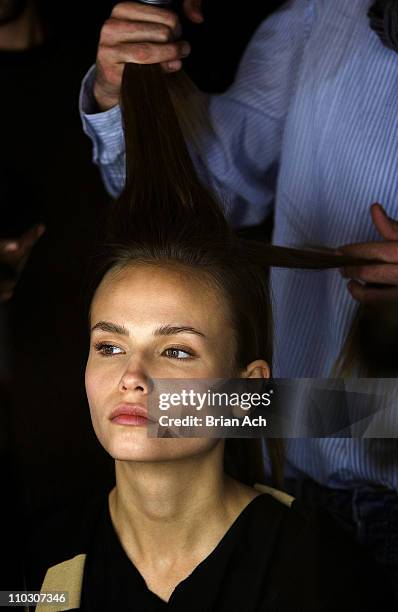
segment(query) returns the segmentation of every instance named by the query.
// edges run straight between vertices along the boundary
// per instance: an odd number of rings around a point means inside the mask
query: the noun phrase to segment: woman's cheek
[[[112,406],[107,406],[106,398],[109,393],[107,390],[108,385],[106,383],[103,376],[95,375],[90,375],[86,377],[86,390],[92,423],[94,430],[101,443],[102,443],[102,433],[103,425],[106,420],[107,413],[112,409]]]
[[[91,412],[96,412],[99,400],[104,397],[104,393],[108,385],[107,378],[101,368],[97,368],[89,361],[86,369],[85,382],[87,396]]]

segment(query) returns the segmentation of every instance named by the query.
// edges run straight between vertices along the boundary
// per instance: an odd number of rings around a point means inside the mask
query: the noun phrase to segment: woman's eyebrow
[[[91,332],[96,330],[100,330],[108,333],[112,333],[125,336],[129,336],[129,332],[124,326],[113,323],[106,321],[100,321],[91,328]]]
[[[163,325],[155,330],[154,335],[159,336],[169,336],[174,335],[180,333],[188,333],[195,334],[200,336],[205,337],[205,334],[196,329],[192,327],[186,326],[179,326]]]

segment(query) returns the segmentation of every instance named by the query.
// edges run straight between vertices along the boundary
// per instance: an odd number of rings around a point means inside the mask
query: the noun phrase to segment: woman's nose
[[[130,363],[124,371],[122,376],[120,380],[119,387],[120,391],[124,392],[129,391],[137,391],[145,394],[149,393],[151,384],[150,383],[150,379],[142,366],[136,363]]]

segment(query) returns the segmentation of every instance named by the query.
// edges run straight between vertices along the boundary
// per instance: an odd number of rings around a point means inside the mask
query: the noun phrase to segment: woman
[[[304,515],[294,501],[291,507],[253,488],[259,467],[246,452],[257,447],[252,439],[238,456],[236,447],[221,439],[198,438],[162,439],[147,437],[148,403],[157,379],[269,378],[272,334],[270,299],[263,266],[325,267],[346,264],[346,259],[243,242],[232,233],[215,198],[202,186],[195,173],[168,93],[168,83],[156,68],[125,67],[124,102],[128,177],[126,190],[111,213],[111,243],[98,258],[90,308],[91,341],[86,373],[86,387],[94,430],[105,450],[115,459],[116,485],[103,499],[94,500],[89,508],[53,520],[35,540],[30,583],[35,589],[69,591],[69,604],[62,602],[53,610],[141,610],[253,611],[374,609],[371,596],[355,579],[367,569],[331,521]],[[276,475],[280,472],[278,444],[270,444]]]

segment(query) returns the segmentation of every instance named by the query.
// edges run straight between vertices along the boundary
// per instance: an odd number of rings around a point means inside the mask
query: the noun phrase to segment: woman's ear
[[[269,365],[266,361],[262,360],[255,360],[248,365],[242,373],[241,378],[270,378],[271,374]]]
[[[270,368],[267,362],[263,360],[255,360],[248,365],[241,373],[240,378],[247,379],[269,379],[271,375]],[[236,406],[232,407],[232,417],[242,418],[243,414],[247,414],[247,408],[243,408],[240,406]],[[245,388],[246,395],[250,396],[253,391],[253,386],[257,388],[254,389],[256,392],[258,389],[258,385],[243,383],[243,385]],[[251,413],[254,407],[250,407],[250,411]],[[263,384],[261,382],[261,387]]]

